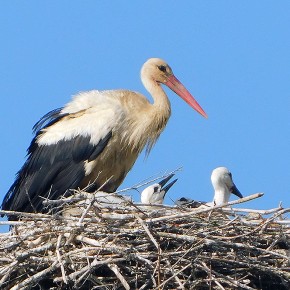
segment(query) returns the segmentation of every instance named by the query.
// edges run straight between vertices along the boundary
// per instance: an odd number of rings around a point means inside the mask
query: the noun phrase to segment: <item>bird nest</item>
[[[290,220],[286,218],[290,210],[280,207],[269,210],[253,210],[232,208],[232,205],[239,202],[231,202],[226,206],[199,209],[182,206],[147,206],[133,203],[125,198],[123,203],[107,204],[93,195],[89,199],[87,194],[80,192],[75,196],[58,201],[65,209],[62,214],[42,214],[22,213],[19,221],[7,221],[12,227],[9,233],[0,234],[0,289],[156,289],[290,289]],[[246,197],[240,201],[251,199]],[[261,196],[257,194],[250,198]]]

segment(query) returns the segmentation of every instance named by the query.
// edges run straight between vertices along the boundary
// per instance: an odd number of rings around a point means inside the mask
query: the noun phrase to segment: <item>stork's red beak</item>
[[[207,118],[207,114],[205,112],[197,102],[194,98],[179,80],[173,75],[171,75],[164,84],[166,85],[178,95],[194,109],[199,113],[206,118]]]

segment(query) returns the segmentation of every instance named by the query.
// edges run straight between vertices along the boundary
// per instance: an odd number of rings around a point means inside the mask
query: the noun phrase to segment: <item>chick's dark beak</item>
[[[243,198],[243,196],[238,189],[235,184],[231,187],[231,191],[230,189],[231,193],[232,193],[239,197],[239,198]]]

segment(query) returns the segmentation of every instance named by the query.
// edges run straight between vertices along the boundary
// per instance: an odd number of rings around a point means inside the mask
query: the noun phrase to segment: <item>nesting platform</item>
[[[268,289],[283,290],[290,289],[290,222],[287,218],[290,210],[280,207],[269,210],[253,210],[232,208],[233,202],[229,205],[212,209],[199,209],[169,206],[147,206],[135,204],[128,199],[121,203],[109,204],[94,196],[88,198],[85,193],[79,192],[73,197],[60,201],[60,206],[65,208],[64,212],[51,215],[47,214],[22,214],[21,220],[8,222],[12,227],[9,233],[0,234],[0,281],[1,289],[172,289]]]

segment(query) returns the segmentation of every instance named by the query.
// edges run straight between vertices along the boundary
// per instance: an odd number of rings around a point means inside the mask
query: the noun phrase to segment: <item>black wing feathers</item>
[[[61,140],[55,144],[47,145],[39,145],[36,140],[40,134],[46,134],[41,129],[48,128],[69,114],[61,114],[61,109],[57,109],[45,115],[34,127],[36,134],[31,143],[28,149],[27,160],[19,172],[17,173],[16,180],[7,193],[2,204],[2,209],[7,210],[35,212],[47,212],[42,203],[45,198],[56,199],[63,195],[69,195],[69,189],[74,189],[78,188],[85,175],[84,161],[92,161],[103,151],[112,136],[112,132],[110,132],[96,144],[92,144],[90,136],[84,136],[80,135],[68,140]]]
[[[79,162],[84,160],[88,160],[89,162],[95,159],[103,151],[111,137],[112,137],[112,132],[110,132],[102,139],[101,139],[97,145],[93,145],[90,141],[90,137],[85,137],[81,136],[77,137],[74,138],[72,151],[74,162]]]
[[[110,131],[104,138],[100,140],[98,144],[95,147],[94,145],[94,150],[90,156],[90,157],[86,158],[89,160],[87,161],[91,161],[97,158],[98,155],[101,154],[104,149],[107,145],[109,141],[112,136],[112,132]]]
[[[49,112],[42,117],[33,127],[33,133],[37,133],[42,129],[50,126],[57,122],[62,118],[65,116],[70,115],[67,113],[61,113],[61,112],[63,108],[58,108]]]

